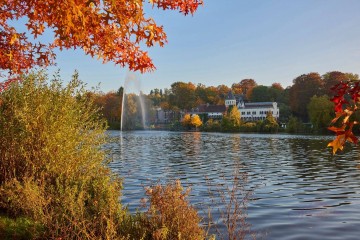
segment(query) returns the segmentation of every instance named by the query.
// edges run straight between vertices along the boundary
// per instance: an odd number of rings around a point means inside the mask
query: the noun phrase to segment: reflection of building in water
[[[225,102],[226,107],[233,106],[237,106],[238,109],[241,114],[241,119],[247,121],[251,121],[264,120],[269,112],[270,112],[275,119],[279,119],[279,109],[276,102],[255,102],[251,103],[246,101],[244,95],[233,95],[231,91],[230,91],[226,97]]]

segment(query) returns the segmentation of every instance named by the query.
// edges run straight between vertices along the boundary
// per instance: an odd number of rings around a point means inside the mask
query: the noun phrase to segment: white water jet
[[[129,85],[132,83],[135,88],[135,90],[139,92],[139,99],[141,111],[142,122],[142,126],[145,130],[146,126],[146,117],[145,106],[142,92],[141,91],[141,83],[134,73],[128,72],[130,73],[127,73],[124,84],[122,99],[121,110],[121,114],[120,129],[121,133],[123,129],[123,123],[125,100],[125,95],[129,89]]]

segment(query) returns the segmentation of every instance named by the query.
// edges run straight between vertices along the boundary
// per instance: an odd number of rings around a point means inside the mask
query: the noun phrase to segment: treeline
[[[333,96],[332,87],[341,81],[352,80],[360,80],[357,74],[333,71],[322,75],[315,72],[300,75],[294,79],[292,85],[285,88],[279,83],[275,82],[270,86],[259,85],[254,79],[244,79],[237,83],[234,83],[230,86],[223,85],[213,86],[207,86],[203,84],[196,85],[190,82],[175,82],[168,88],[162,89],[156,88],[150,91],[149,95],[141,94],[145,99],[147,110],[153,109],[147,113],[147,124],[152,124],[156,117],[154,109],[159,108],[171,112],[188,111],[197,106],[203,104],[220,105],[224,104],[225,98],[230,90],[235,94],[242,94],[248,102],[277,102],[280,110],[280,117],[278,121],[287,125],[288,132],[327,132],[326,128],[331,120],[334,116],[333,104],[330,100]],[[121,111],[122,88],[117,92],[111,92],[97,96],[99,105],[103,107],[104,116],[112,123],[120,121]],[[135,129],[139,124],[141,117],[141,113],[138,102],[139,96],[128,94],[125,97],[125,109],[130,109],[132,110],[123,117],[137,119],[131,122],[129,129]],[[181,120],[174,118],[173,122]]]

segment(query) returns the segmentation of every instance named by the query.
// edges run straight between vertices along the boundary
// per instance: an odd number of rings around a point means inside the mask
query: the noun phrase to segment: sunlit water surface
[[[108,131],[111,141],[106,147],[113,158],[110,168],[124,178],[122,203],[129,206],[130,211],[134,211],[141,206],[140,199],[144,197],[144,187],[159,182],[164,183],[178,178],[186,186],[191,186],[192,190],[190,198],[191,203],[198,206],[209,201],[208,188],[209,183],[221,183],[224,179],[233,176],[235,168],[239,168],[248,175],[247,189],[253,191],[252,200],[248,205],[248,215],[247,222],[251,224],[251,229],[264,239],[360,239],[360,148],[355,146],[348,146],[346,151],[333,157],[327,145],[332,137],[316,136],[240,134],[228,134],[216,133],[144,131],[128,132]],[[214,213],[215,218],[220,216]]]

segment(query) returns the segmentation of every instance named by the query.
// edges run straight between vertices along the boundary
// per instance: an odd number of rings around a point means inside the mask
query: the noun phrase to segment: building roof
[[[226,111],[226,106],[224,105],[214,105],[202,104],[193,110],[202,113],[214,113],[219,112],[221,113]]]
[[[237,102],[242,101],[246,101],[246,96],[243,94],[234,94],[234,96],[237,101]]]
[[[271,108],[275,105],[272,104],[275,102],[255,102],[253,103],[245,103],[244,106],[245,104],[244,108]]]

